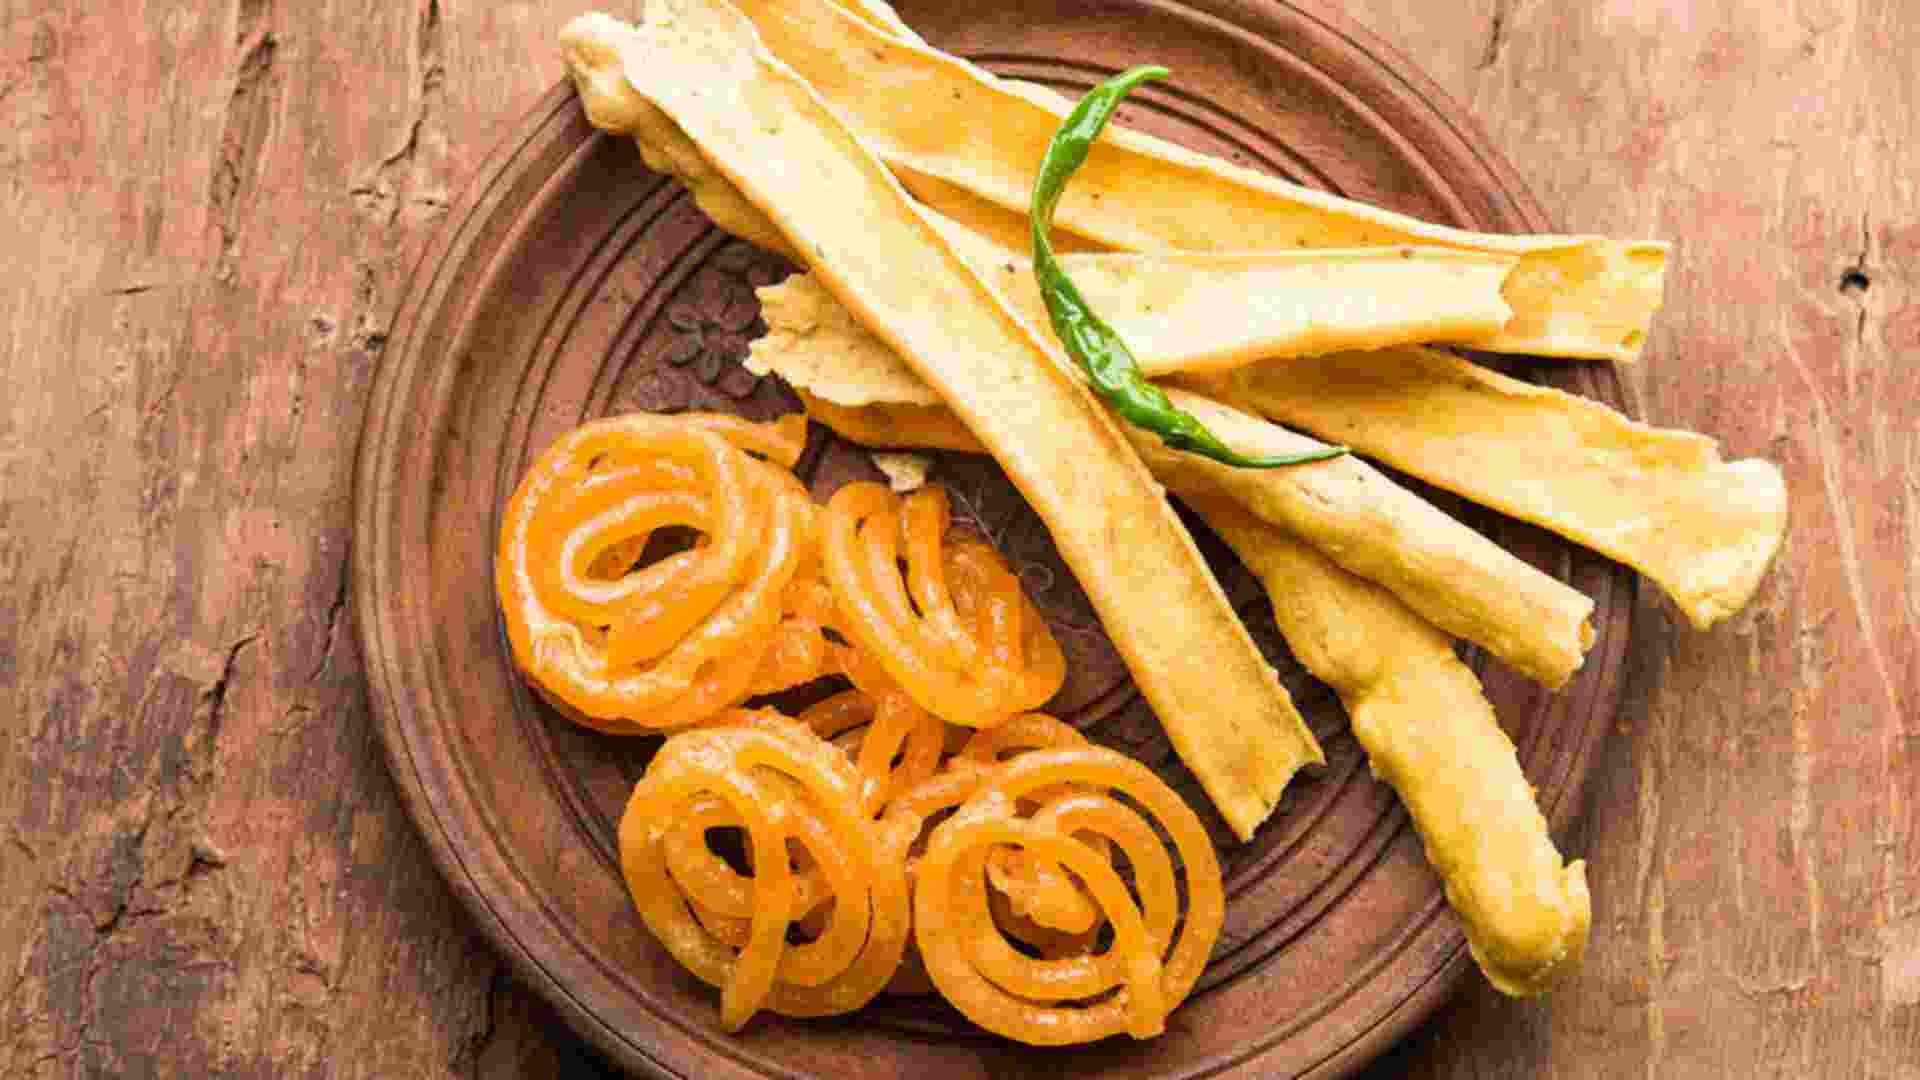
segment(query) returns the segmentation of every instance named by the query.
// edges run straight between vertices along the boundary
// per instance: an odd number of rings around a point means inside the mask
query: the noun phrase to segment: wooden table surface
[[[484,151],[559,74],[554,32],[592,0],[109,2],[30,0],[0,6],[0,352],[0,693],[7,725],[0,773],[0,1076],[587,1076],[608,1069],[508,975],[444,888],[396,795],[370,722],[347,596],[351,467],[362,410],[411,261]],[[1346,0],[1351,15],[1395,43],[1476,116],[1566,228],[1676,242],[1652,365],[1627,374],[1648,419],[1717,435],[1731,456],[1766,455],[1785,469],[1794,503],[1788,547],[1751,608],[1710,635],[1692,631],[1652,589],[1642,590],[1627,696],[1569,849],[1589,859],[1596,917],[1585,969],[1543,1002],[1510,1003],[1477,981],[1369,1074],[1377,1077],[1920,1076],[1920,393],[1920,7],[1907,0]]]

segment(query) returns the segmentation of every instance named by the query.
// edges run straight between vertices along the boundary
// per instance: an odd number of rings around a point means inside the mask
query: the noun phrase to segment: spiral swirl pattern
[[[823,532],[823,568],[838,608],[840,630],[922,708],[951,723],[984,729],[1041,706],[1058,691],[1065,678],[1064,655],[1014,575],[991,546],[974,540],[949,541],[950,511],[946,490],[936,486],[918,490],[904,500],[880,484],[856,483],[843,488],[829,501]]]
[[[722,990],[721,1024],[737,1031],[761,1008],[796,1017],[831,1015],[858,1009],[878,993],[899,967],[909,934],[908,890],[902,866],[886,856],[878,833],[858,811],[862,780],[841,751],[778,713],[734,711],[724,724],[673,735],[663,745],[629,800],[619,831],[622,866],[629,889],[648,929],[691,973]],[[704,833],[713,828],[737,828],[744,832],[752,873],[743,876],[705,848]],[[789,943],[789,928],[797,923],[814,934],[809,942]]]
[[[633,414],[590,422],[559,439],[531,467],[506,510],[496,565],[496,584],[516,660],[541,691],[579,722],[617,734],[676,729],[700,722],[749,697],[805,682],[826,670],[828,645],[819,631],[825,591],[818,581],[815,507],[789,469],[805,442],[805,420],[795,417],[764,425],[726,416]],[[691,530],[699,537],[693,547],[642,566],[635,564],[653,536],[667,529]]]

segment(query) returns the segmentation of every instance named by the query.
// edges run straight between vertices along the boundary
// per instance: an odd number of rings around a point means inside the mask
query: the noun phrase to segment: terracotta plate
[[[622,410],[697,407],[768,416],[796,407],[787,390],[738,364],[760,323],[752,289],[790,272],[779,260],[717,232],[677,185],[645,172],[632,145],[594,133],[564,85],[543,98],[491,155],[418,268],[377,383],[359,457],[354,588],[373,701],[395,774],[448,879],[500,950],[592,1040],[634,1071],[696,1076],[892,1075],[907,1067],[943,1076],[1051,1074],[1189,1077],[1242,1068],[1261,1076],[1348,1071],[1399,1037],[1472,971],[1458,927],[1394,797],[1370,778],[1333,697],[1301,672],[1277,639],[1256,582],[1212,544],[1225,584],[1324,740],[1331,764],[1298,781],[1254,844],[1224,844],[1230,919],[1203,982],[1161,1040],[1040,1053],[982,1036],[934,1000],[885,1001],[850,1021],[797,1023],[764,1016],[737,1038],[716,1029],[717,994],[686,976],[643,932],[614,863],[614,823],[654,740],[618,740],[578,730],[539,704],[514,677],[496,612],[490,572],[499,512],[532,455],[584,419]],[[902,11],[930,40],[1006,74],[1077,92],[1132,62],[1164,62],[1176,79],[1141,90],[1123,121],[1288,178],[1447,223],[1504,231],[1544,230],[1550,223],[1471,123],[1395,52],[1319,6],[1255,0],[979,0],[962,6],[925,0]],[[1630,574],[1539,532],[1456,507],[1503,543],[1594,597],[1599,640],[1579,678],[1553,696],[1492,664],[1476,661],[1556,828],[1576,811],[1589,762],[1615,708],[1634,584]],[[1037,521],[990,462],[954,456],[937,465],[965,517],[1013,559],[1075,661],[1057,711],[1103,742],[1144,759],[1204,808]],[[864,455],[817,432],[802,470],[820,492],[871,471]],[[1519,363],[1518,372],[1621,405],[1619,384],[1598,366]]]

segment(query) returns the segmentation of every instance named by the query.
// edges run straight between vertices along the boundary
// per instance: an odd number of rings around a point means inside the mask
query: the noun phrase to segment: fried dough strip
[[[862,19],[877,29],[894,37],[920,43],[924,43],[917,33],[908,26],[887,0],[846,0],[845,9]]]
[[[809,416],[849,441],[874,449],[942,450],[983,455],[986,450],[967,427],[944,405],[899,405],[880,403],[858,406],[845,406],[816,396],[805,389],[795,387]]]
[[[1443,227],[1294,185],[1146,135],[1115,127],[1093,150],[1058,209],[1057,226],[1117,251],[1264,251],[1404,245],[1432,245],[1520,257],[1503,290],[1516,315],[1507,326],[1475,346],[1496,351],[1633,361],[1641,351],[1648,322],[1662,299],[1666,245],[1592,237],[1491,235]],[[1046,90],[1006,80],[920,42],[889,34],[830,0],[741,0],[740,8],[756,25],[768,50],[805,79],[851,130],[913,188],[920,176],[946,181],[1001,207],[1024,214],[1046,145],[1073,104]]]
[[[1405,247],[1308,251],[1250,255],[1193,253],[1070,255],[1059,260],[1091,304],[1126,341],[1148,376],[1221,371],[1263,360],[1274,361],[1397,344],[1467,341],[1478,328],[1499,328],[1511,312],[1498,290],[1513,262],[1510,258],[1436,248]],[[1017,312],[1036,326],[1046,326],[1046,310],[1027,258],[1002,258],[993,280],[1008,296]]]
[[[1562,686],[1581,665],[1594,637],[1591,598],[1527,563],[1352,455],[1291,469],[1261,471],[1230,468],[1198,457],[1140,445],[1142,455],[1159,479],[1180,494],[1215,492],[1230,497],[1257,517],[1293,531],[1346,570],[1381,585],[1438,628],[1485,647],[1515,669],[1554,689]],[[1322,444],[1195,393],[1169,388],[1169,397],[1237,449],[1252,454],[1291,454],[1313,449]]]
[[[1511,312],[1498,290],[1515,262],[1509,257],[1437,248],[1394,247],[1255,254],[1164,253],[1067,255],[1059,260],[1096,310],[1122,335],[1148,375],[1218,372],[1250,363],[1423,342],[1462,342],[1504,323]],[[1028,256],[1007,252],[998,242],[940,214],[933,218],[952,248],[1007,298],[1015,311],[1033,327],[1048,327],[1048,316]],[[890,382],[917,388],[916,403],[934,404],[937,398],[894,358]]]
[[[1219,496],[1188,501],[1261,580],[1272,599],[1276,621],[1296,658],[1339,694],[1375,773],[1394,787],[1406,805],[1467,934],[1471,952],[1491,983],[1508,995],[1527,996],[1543,991],[1557,975],[1577,967],[1587,939],[1591,908],[1582,861],[1563,865],[1515,752],[1471,670],[1456,658],[1450,640],[1379,586],[1345,572],[1317,551]]]
[[[1094,306],[1108,315],[1151,375],[1224,369],[1263,360],[1420,342],[1474,342],[1502,330],[1514,313],[1500,292],[1516,263],[1515,256],[1445,248],[1398,246],[1336,250],[1253,253],[1187,252],[1076,254],[1061,260]],[[760,246],[796,257],[776,228],[704,160],[676,124],[619,82],[609,85],[605,69],[586,69],[577,77],[595,125],[634,135],[648,167],[682,178],[703,210],[722,228]],[[966,190],[933,178],[916,182],[948,240],[979,274],[994,266],[992,282],[1032,325],[1045,327],[1045,308],[1023,251],[1025,216],[976,199]]]
[[[959,226],[998,252],[1018,253],[1024,258],[1030,250],[1031,238],[1026,209],[1013,210],[984,201],[965,188],[934,177],[895,174],[913,197],[946,220]],[[1056,251],[1060,253],[1092,252],[1105,250],[1100,245],[1068,233],[1056,232],[1054,239]]]
[[[595,85],[623,67],[627,80],[693,138],[708,161],[772,220],[837,299],[914,366],[989,449],[1041,517],[1179,752],[1237,835],[1249,838],[1299,766],[1324,759],[1302,719],[1223,596],[1187,532],[1105,410],[945,243],[894,178],[791,69],[762,49],[750,22],[720,0],[655,5],[647,28],[635,31],[605,16],[576,19],[561,34],[570,68]]]
[[[1134,348],[1148,374],[1222,369],[1260,360],[1419,342],[1475,342],[1501,330],[1514,315],[1500,291],[1516,262],[1515,256],[1435,247],[1392,247],[1262,253],[1168,252],[1086,254],[1087,243],[1064,233],[1062,239],[1063,265]],[[649,168],[682,178],[702,210],[726,231],[801,262],[772,223],[710,166],[676,124],[619,82],[609,86],[604,69],[589,69],[576,77],[596,126],[633,135]],[[977,199],[970,192],[935,178],[921,177],[911,185],[955,247],[979,273],[994,265],[993,283],[1035,326],[1046,326],[1045,310],[1025,250],[1025,216]],[[898,372],[931,400],[935,397],[901,364]]]
[[[1634,568],[1664,589],[1696,628],[1706,629],[1747,605],[1782,543],[1787,523],[1787,495],[1780,469],[1758,458],[1724,462],[1713,439],[1692,432],[1649,427],[1594,401],[1508,377],[1431,348],[1401,348],[1357,356],[1328,357],[1307,365],[1261,365],[1203,384],[1215,396],[1344,444],[1431,484],[1544,528]]]
[[[1257,515],[1306,539],[1350,572],[1380,583],[1434,624],[1487,648],[1511,666],[1551,687],[1561,686],[1581,664],[1592,639],[1590,599],[1509,553],[1353,456],[1278,470],[1237,469],[1165,448],[1150,434],[1131,429],[1128,436],[1157,479],[1182,496],[1194,491],[1227,494]],[[771,333],[752,346],[758,363],[798,386],[812,416],[854,442],[891,448],[968,450],[966,428],[937,406],[886,403],[912,387],[884,362],[884,347],[805,279],[795,278],[760,291]],[[1316,448],[1314,441],[1197,394],[1174,388],[1168,396],[1236,448],[1247,453],[1292,454]],[[869,403],[847,407],[841,398]]]

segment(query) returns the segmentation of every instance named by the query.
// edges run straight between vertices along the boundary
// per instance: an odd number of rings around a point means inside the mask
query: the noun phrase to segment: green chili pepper
[[[1142,82],[1166,77],[1166,68],[1145,65],[1125,72],[1094,88],[1065,119],[1046,150],[1034,189],[1031,218],[1034,271],[1055,332],[1068,354],[1087,373],[1094,392],[1126,422],[1159,435],[1169,447],[1198,454],[1235,467],[1269,468],[1327,460],[1347,452],[1344,446],[1296,455],[1250,456],[1235,452],[1190,414],[1174,406],[1164,392],[1147,380],[1122,338],[1092,311],[1083,296],[1057,262],[1049,237],[1054,210],[1068,180],[1084,162],[1091,147],[1126,94]]]

